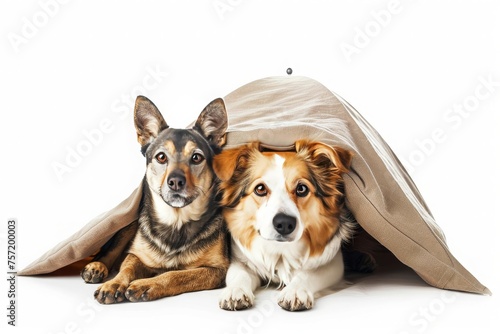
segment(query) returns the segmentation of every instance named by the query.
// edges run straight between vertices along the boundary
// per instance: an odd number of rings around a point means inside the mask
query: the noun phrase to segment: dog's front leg
[[[125,293],[125,297],[131,302],[146,301],[150,301],[169,296],[172,296],[188,292],[213,289],[221,287],[223,284],[226,271],[225,268],[209,267],[201,267],[189,269],[168,271],[154,277],[139,279],[132,282],[128,287]]]
[[[108,274],[115,265],[117,266],[123,257],[122,255],[129,244],[130,241],[135,234],[138,226],[137,222],[134,222],[123,228],[110,239],[94,258],[94,259],[83,268],[80,274],[83,279],[86,283],[101,283],[107,278]]]
[[[121,265],[119,273],[111,280],[103,284],[95,291],[94,296],[97,301],[102,304],[112,304],[121,302],[125,300],[125,293],[130,283],[134,280],[148,276],[148,271],[145,265],[140,260],[138,257],[132,254],[128,254]]]
[[[229,310],[237,310],[246,309],[252,306],[254,302],[254,292],[260,284],[260,278],[255,273],[251,271],[242,263],[235,259],[234,258],[229,267],[226,277],[226,286],[223,291],[219,300],[219,305],[222,309]]]
[[[341,282],[343,277],[344,266],[341,252],[339,251],[331,261],[317,268],[309,270],[300,270],[295,273],[291,281],[280,293],[278,299],[278,304],[284,309],[290,311],[297,311],[311,309],[314,304],[314,294],[320,291],[333,286]]]

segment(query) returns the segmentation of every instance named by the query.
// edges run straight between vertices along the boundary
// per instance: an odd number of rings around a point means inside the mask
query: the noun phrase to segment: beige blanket
[[[224,97],[229,117],[227,148],[258,140],[271,149],[281,150],[290,148],[297,139],[308,138],[345,147],[355,152],[351,172],[345,176],[347,203],[361,227],[430,285],[440,288],[486,294],[490,291],[479,282],[456,260],[447,247],[443,233],[436,223],[415,185],[393,152],[379,135],[351,105],[319,83],[309,78],[291,76],[287,77],[271,77],[251,82]],[[18,275],[35,275],[49,273],[83,259],[97,252],[100,248],[116,231],[136,220],[141,193],[139,186],[131,195],[116,207],[89,222],[84,228],[59,244],[21,271]]]

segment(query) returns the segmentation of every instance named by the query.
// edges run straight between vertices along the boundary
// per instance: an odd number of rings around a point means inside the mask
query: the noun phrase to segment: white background
[[[492,297],[446,292],[427,286],[417,277],[377,277],[319,300],[314,311],[288,314],[275,306],[273,290],[257,294],[261,308],[234,314],[217,309],[218,290],[184,295],[149,303],[101,306],[92,300],[93,285],[84,285],[79,277],[54,278],[18,277],[18,331],[34,333],[96,333],[129,330],[170,332],[174,330],[225,333],[304,332],[313,328],[327,332],[438,333],[473,329],[483,333],[498,333],[500,280],[499,261],[499,124],[500,58],[498,41],[500,4],[493,1],[262,1],[252,0],[160,1],[24,1],[3,0],[0,8],[1,180],[1,249],[5,250],[8,218],[18,219],[18,269],[22,268],[83,226],[91,218],[115,206],[141,182],[145,164],[135,137],[131,108],[126,105],[139,93],[147,95],[158,106],[171,126],[183,127],[192,121],[208,102],[254,80],[269,76],[284,75],[290,66],[294,74],[314,78],[349,101],[376,128],[406,164],[448,240],[449,247],[462,264],[495,293]],[[69,151],[87,148],[86,155],[58,179],[53,164],[67,164]],[[7,305],[7,280],[2,280],[2,305]],[[469,111],[458,119],[453,110],[465,104]],[[2,307],[2,327],[11,330]],[[85,133],[95,133],[94,142],[90,147]],[[156,81],[147,78],[151,71],[161,72]],[[96,134],[103,121],[108,124],[101,136]],[[349,56],[343,50],[349,45],[357,51]],[[429,143],[436,130],[439,140]],[[494,82],[487,91],[484,80]],[[141,89],[144,79],[150,89]]]

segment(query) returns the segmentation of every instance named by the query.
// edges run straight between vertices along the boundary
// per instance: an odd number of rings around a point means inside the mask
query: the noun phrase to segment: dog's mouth
[[[174,208],[182,208],[192,203],[196,198],[196,196],[185,196],[178,194],[172,194],[171,193],[164,195],[162,194],[161,196],[165,203]]]
[[[263,239],[271,241],[284,242],[291,242],[295,241],[295,238],[291,236],[290,235],[286,236],[279,234],[275,234],[269,237],[263,235],[259,229],[258,232],[258,233]]]

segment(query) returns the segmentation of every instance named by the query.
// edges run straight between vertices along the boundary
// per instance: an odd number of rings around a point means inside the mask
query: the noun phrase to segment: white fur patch
[[[282,308],[293,311],[307,309],[313,307],[315,297],[319,292],[331,287],[339,285],[342,281],[344,269],[342,255],[340,251],[342,240],[342,233],[337,233],[326,246],[320,256],[310,256],[310,246],[303,236],[304,226],[301,220],[299,210],[287,189],[283,167],[285,159],[278,155],[274,155],[271,166],[257,182],[265,183],[268,193],[263,203],[261,203],[255,215],[256,221],[254,227],[258,230],[260,235],[255,237],[252,241],[249,248],[242,245],[238,237],[233,235],[232,260],[226,278],[226,287],[220,299],[221,308],[236,309],[234,305],[248,307],[252,305],[254,301],[253,291],[257,288],[258,277],[268,283],[276,283],[283,287],[278,298],[278,303]],[[297,224],[295,229],[290,235],[292,241],[279,241],[279,234],[274,228],[273,219],[277,213],[283,213],[297,218]]]
[[[250,249],[243,247],[239,241],[235,240],[234,254],[245,263],[261,277],[270,282],[288,285],[291,281],[297,270],[313,270],[332,260],[339,250],[342,242],[340,236],[335,236],[326,247],[322,255],[310,257],[308,245],[301,239],[304,229],[304,225],[300,218],[300,212],[286,187],[286,181],[283,169],[285,160],[282,156],[275,154],[273,158],[271,167],[262,175],[261,179],[265,184],[269,192],[266,200],[259,208],[256,213],[256,228],[261,236],[255,238]],[[295,229],[290,235],[291,241],[279,241],[279,234],[273,226],[273,218],[278,213],[283,213],[297,218],[297,224]],[[245,258],[251,261],[249,263]]]
[[[275,229],[273,225],[273,217],[280,212],[297,218],[297,225],[295,230],[291,234],[287,236],[292,241],[298,240],[302,235],[304,228],[300,218],[300,213],[297,207],[291,198],[286,186],[286,182],[283,171],[284,158],[278,155],[273,155],[273,165],[261,178],[266,185],[270,193],[265,203],[261,205],[256,213],[257,222],[256,227],[262,237],[271,240],[275,240],[281,237],[279,233]]]
[[[152,191],[154,211],[158,222],[167,225],[180,229],[184,222],[200,220],[201,215],[205,212],[204,208],[206,205],[207,200],[206,196],[198,196],[194,201],[184,208],[175,208],[167,204],[156,192]]]

